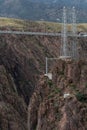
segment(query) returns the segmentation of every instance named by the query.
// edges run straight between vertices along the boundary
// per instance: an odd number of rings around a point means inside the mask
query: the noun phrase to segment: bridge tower
[[[68,14],[66,9],[67,8],[63,7],[63,16],[62,21],[63,21],[62,25],[61,36],[61,41],[60,54],[60,58],[63,59],[69,58],[76,59],[78,58],[78,54],[77,43],[77,36],[76,38],[77,33],[76,18],[76,14],[75,7],[73,7],[71,11],[72,11],[71,14],[72,21],[71,22],[71,29],[72,41],[69,43],[67,35],[68,35],[67,26],[67,22],[68,24],[67,19],[67,15],[65,14]]]
[[[69,56],[68,52],[69,54],[68,50],[68,46],[67,41],[68,43],[67,36],[67,14],[66,16],[67,12],[67,11],[65,7],[63,7],[63,15],[62,22],[63,20],[61,34],[62,34],[61,37],[61,41],[60,54],[60,58],[62,59],[70,57]]]
[[[77,36],[76,38],[77,32],[76,19],[76,11],[74,6],[72,9],[72,34],[73,38],[72,45],[72,58],[74,59],[78,59],[78,54],[77,41]]]

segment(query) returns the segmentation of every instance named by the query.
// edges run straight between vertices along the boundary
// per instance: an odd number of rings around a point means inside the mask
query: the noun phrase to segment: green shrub
[[[60,93],[62,91],[58,88],[55,88],[54,92],[55,90],[55,94]]]
[[[48,80],[48,84],[50,88],[51,86],[52,88],[53,84],[52,80]]]
[[[61,120],[61,116],[62,116],[60,112],[57,112],[55,116],[56,120],[60,121]]]
[[[72,83],[71,85],[70,83],[70,87],[74,90],[76,90],[76,85]]]
[[[76,95],[77,100],[81,102],[87,102],[87,95],[80,92],[79,91]]]
[[[60,74],[58,75],[64,75],[64,71],[60,71],[56,73]]]
[[[48,99],[53,98],[54,94],[50,94],[49,96],[48,94]]]

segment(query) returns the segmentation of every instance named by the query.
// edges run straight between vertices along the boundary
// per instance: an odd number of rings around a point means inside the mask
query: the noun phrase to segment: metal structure
[[[49,61],[58,60],[60,59],[58,58],[50,58],[46,57],[45,61],[46,59],[46,73],[47,75],[49,71],[48,64]]]
[[[75,7],[73,7],[72,10],[72,34],[73,38],[72,45],[72,58],[74,59],[78,59],[78,54],[77,41],[77,37],[74,37],[77,35],[77,31],[76,20],[76,14]]]
[[[48,72],[48,58],[46,56],[46,75]]]
[[[61,44],[60,53],[61,57],[65,57],[68,56],[67,43],[67,14],[66,16],[67,12],[65,11],[67,11],[65,7],[63,7],[63,15],[62,22],[63,20],[62,27],[61,34],[62,32],[61,40]]]
[[[66,58],[64,59],[68,58],[77,59],[78,57],[77,41],[77,35],[79,34],[77,34],[76,19],[76,14],[75,7],[73,7],[71,11],[72,11],[71,14],[72,21],[70,22],[72,22],[71,27],[72,25],[71,29],[72,41],[69,43],[68,39],[67,41],[68,36],[67,25],[67,15],[65,14],[68,14],[66,9],[67,8],[63,7],[63,20],[62,29],[61,42],[60,55],[61,60],[62,59]]]
[[[73,7],[71,11],[73,11],[69,14],[71,14],[71,19],[69,20],[73,20],[71,22],[71,33],[68,33],[67,28],[67,11],[65,7],[63,7],[63,17],[62,21],[63,19],[61,34],[61,40],[60,53],[60,57],[58,58],[47,58],[46,56],[46,72],[45,77],[46,75],[49,79],[49,68],[48,61],[51,60],[51,61],[54,60],[58,60],[60,59],[65,60],[69,58],[70,59],[78,60],[78,50],[77,43],[78,43],[77,41],[77,37],[87,37],[87,34],[85,33],[81,34],[77,34],[76,18],[76,14],[75,7]],[[71,41],[68,41],[68,36],[73,38],[72,39]]]
[[[57,33],[49,32],[51,33],[43,32],[37,32],[23,31],[6,31],[8,30],[2,31],[0,29],[0,34],[10,34],[23,35],[29,35],[42,36],[50,36],[57,37],[58,36],[63,37],[65,35],[62,33]],[[87,37],[87,33],[82,33],[84,34],[76,34],[74,37],[83,37],[83,38]],[[69,37],[73,37],[73,35],[71,34],[73,33],[68,33],[67,31],[66,36]]]

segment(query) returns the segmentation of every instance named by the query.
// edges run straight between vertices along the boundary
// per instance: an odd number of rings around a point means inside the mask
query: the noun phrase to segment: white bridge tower
[[[68,50],[67,45],[67,14],[66,16],[67,12],[65,11],[67,11],[65,7],[63,7],[63,15],[62,22],[63,20],[61,34],[62,34],[61,37],[61,43],[60,54],[60,58],[66,58],[68,56],[68,52],[67,48]]]
[[[61,36],[61,41],[60,54],[60,58],[63,59],[69,58],[76,59],[78,58],[78,54],[77,43],[77,36],[76,38],[77,33],[76,18],[76,14],[75,7],[73,7],[71,11],[72,11],[71,14],[72,21],[71,22],[71,29],[72,41],[73,42],[69,43],[68,38],[67,23],[68,25],[67,18],[68,14],[66,9],[67,8],[63,7],[63,16],[62,21],[63,21],[62,25]]]
[[[74,6],[72,9],[72,34],[73,38],[72,45],[72,58],[74,59],[78,59],[78,52],[77,43],[77,39],[76,34],[77,36],[77,31],[76,18],[76,11]]]

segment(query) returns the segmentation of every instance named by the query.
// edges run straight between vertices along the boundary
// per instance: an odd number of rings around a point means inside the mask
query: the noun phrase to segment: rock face
[[[53,38],[47,37],[41,37],[35,36],[37,37],[31,36],[27,36],[5,35],[7,36],[2,36],[0,39],[0,63],[5,66],[6,70],[11,74],[13,78],[17,88],[17,90],[20,96],[23,96],[27,104],[29,103],[29,98],[32,94],[32,92],[36,84],[37,79],[38,81],[38,76],[44,72],[45,70],[45,58],[46,56],[50,57],[58,55],[58,51],[57,49],[60,43],[56,42],[58,40],[57,38],[54,40]],[[55,50],[55,52],[53,52],[53,47]]]
[[[7,73],[5,67],[2,65],[0,65],[0,129],[3,130],[27,130],[26,124],[27,116],[27,107],[23,99],[24,98],[19,97],[17,91],[17,90],[12,77],[11,75]]]
[[[87,128],[87,62],[79,61],[80,62],[70,61],[66,61],[68,62],[62,61],[58,61],[57,65],[54,67],[53,72],[53,79],[52,81],[47,78],[42,76],[32,96],[28,109],[28,130],[72,130],[86,130]],[[68,94],[70,95],[65,98],[64,99],[64,94]]]
[[[58,51],[59,43],[58,38],[54,38],[56,39],[49,37],[28,36],[24,36],[18,35],[20,36],[12,35],[1,35],[0,40],[0,129],[3,130],[27,130],[27,106],[29,103],[30,98],[37,83],[39,78],[39,75],[43,74],[45,71],[45,58],[46,56],[51,57],[56,56],[58,55]],[[53,47],[55,50],[55,52],[53,52]]]

